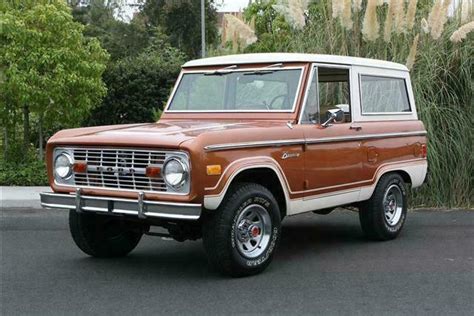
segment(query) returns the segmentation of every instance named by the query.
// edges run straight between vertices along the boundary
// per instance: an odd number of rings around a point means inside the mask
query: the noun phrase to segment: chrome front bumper
[[[131,215],[135,215],[142,219],[151,218],[158,218],[176,220],[197,220],[201,216],[202,204],[160,202],[152,201],[144,199],[144,194],[140,192],[137,200],[133,199],[129,199],[106,197],[90,196],[82,195],[80,189],[77,189],[75,194],[45,193],[40,193],[41,201],[41,205],[46,208],[74,209],[78,212],[90,212]]]

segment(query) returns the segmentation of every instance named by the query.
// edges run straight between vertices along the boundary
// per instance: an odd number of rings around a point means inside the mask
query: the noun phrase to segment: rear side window
[[[405,80],[401,78],[394,78],[374,76],[362,75],[361,78],[361,98],[362,114],[378,113],[390,113],[411,112]]]

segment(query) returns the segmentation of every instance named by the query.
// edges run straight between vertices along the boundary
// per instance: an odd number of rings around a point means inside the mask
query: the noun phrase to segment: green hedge
[[[7,163],[3,161],[0,161],[0,186],[47,186],[48,182],[46,168],[45,163],[41,161],[34,161],[19,163]]]

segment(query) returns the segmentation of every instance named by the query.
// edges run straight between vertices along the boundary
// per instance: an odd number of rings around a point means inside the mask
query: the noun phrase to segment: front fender
[[[286,206],[289,207],[289,203],[290,199],[289,194],[289,186],[284,173],[277,161],[269,157],[253,157],[249,158],[242,158],[231,163],[224,171],[220,179],[214,187],[205,188],[204,202],[203,204],[206,209],[210,210],[214,210],[218,208],[222,202],[231,185],[234,180],[241,172],[252,169],[259,169],[266,168],[272,170],[277,176],[285,195]]]

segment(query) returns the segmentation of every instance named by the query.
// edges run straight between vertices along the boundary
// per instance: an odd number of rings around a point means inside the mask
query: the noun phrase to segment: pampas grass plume
[[[450,38],[450,41],[457,43],[461,42],[462,40],[466,38],[468,33],[474,30],[474,21],[472,21],[462,26],[454,32],[453,33]]]
[[[306,24],[305,12],[307,9],[309,4],[309,0],[279,0],[276,4],[272,6],[278,13],[282,14],[285,18],[294,28],[299,30],[303,29]]]
[[[362,10],[362,0],[354,0],[353,3],[354,12],[358,12]]]
[[[462,0],[461,7],[461,23],[463,24],[469,22],[472,18],[472,7],[473,5],[472,0]]]
[[[412,69],[416,59],[417,49],[419,38],[419,34],[417,34],[414,39],[408,55],[406,65],[409,70],[411,70]]]
[[[332,0],[332,17],[335,18],[342,16],[343,10],[344,12],[345,0]]]
[[[429,25],[428,21],[424,18],[422,18],[420,25],[421,23],[421,29],[423,32],[424,33],[429,33]]]
[[[427,21],[430,28],[432,28],[436,20],[438,20],[442,9],[442,0],[436,0],[429,14],[428,19]]]
[[[393,5],[394,23],[394,27],[398,35],[404,32],[405,26],[405,9],[404,0],[392,0]]]
[[[368,0],[367,8],[365,14],[363,22],[362,33],[365,39],[369,41],[374,41],[378,38],[379,34],[379,23],[377,17],[376,9],[377,5],[377,0]]]
[[[409,0],[406,17],[406,24],[407,30],[412,30],[414,25],[416,14],[417,4],[417,0]]]
[[[388,0],[388,9],[384,26],[384,31],[383,38],[385,42],[390,42],[392,30],[392,25],[394,13],[393,12],[394,7],[392,4],[392,2],[398,1],[396,0]]]
[[[248,45],[256,42],[257,38],[253,29],[243,21],[237,17],[231,14],[225,14],[224,16],[228,29],[225,34],[232,34],[233,45],[237,42],[243,41],[243,44]]]
[[[354,9],[354,12],[358,12],[362,10],[362,0],[354,0],[354,3],[353,1],[352,5]]]
[[[351,8],[352,8],[351,0],[344,0],[344,7],[342,17],[342,24],[347,30],[351,30],[353,26],[352,16],[352,12]]]
[[[431,30],[431,35],[434,40],[436,40],[440,38],[442,33],[444,29],[444,26],[447,20],[448,16],[448,10],[452,0],[444,0],[444,1],[441,6],[441,1],[437,1],[440,3],[438,11],[438,13],[433,17],[432,24],[430,24]]]

